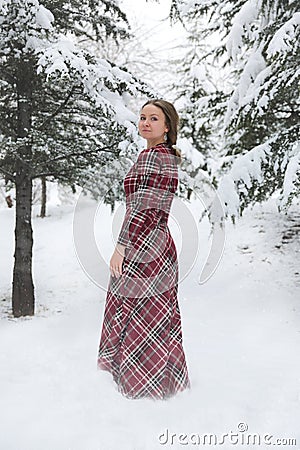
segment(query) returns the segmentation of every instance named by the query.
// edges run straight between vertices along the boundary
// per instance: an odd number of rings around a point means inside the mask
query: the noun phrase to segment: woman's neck
[[[161,140],[147,140],[147,148],[155,147],[156,145],[161,144],[165,144],[165,142]]]

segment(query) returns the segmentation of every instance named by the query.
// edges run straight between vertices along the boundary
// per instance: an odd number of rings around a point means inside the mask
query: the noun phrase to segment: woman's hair
[[[167,133],[167,144],[174,149],[177,157],[181,158],[181,154],[180,150],[176,146],[178,129],[179,127],[179,117],[177,112],[173,104],[165,100],[161,99],[150,99],[144,104],[142,108],[143,108],[147,105],[151,104],[160,108],[163,112],[165,116],[166,127],[167,126],[169,130]]]

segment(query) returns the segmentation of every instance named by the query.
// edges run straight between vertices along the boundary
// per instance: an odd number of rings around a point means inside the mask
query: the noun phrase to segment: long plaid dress
[[[176,248],[167,224],[172,201],[178,184],[178,172],[174,151],[165,144],[159,144],[154,147],[142,151],[126,176],[124,182],[126,198],[126,211],[118,242],[126,247],[122,275],[118,278],[110,276],[98,356],[98,368],[111,372],[120,392],[127,397],[132,398],[150,397],[164,399],[190,386],[182,343],[181,320],[177,297],[178,287],[178,266]]]

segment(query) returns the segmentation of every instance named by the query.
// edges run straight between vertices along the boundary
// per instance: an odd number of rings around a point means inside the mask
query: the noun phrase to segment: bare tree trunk
[[[42,186],[41,203],[41,208],[40,217],[43,218],[46,216],[46,208],[47,196],[47,192],[46,177],[44,176],[41,177]]]
[[[21,176],[24,174],[20,173],[16,177],[16,215],[15,238],[15,261],[13,275],[13,284],[12,305],[14,317],[17,317],[34,314],[34,289],[32,277],[32,250],[33,242],[31,221],[32,181],[28,176]]]
[[[16,213],[14,266],[13,277],[13,284],[12,301],[13,315],[17,317],[34,314],[34,289],[32,275],[32,248],[33,244],[31,219],[32,211],[32,179],[30,169],[30,165],[32,154],[31,143],[26,139],[31,129],[32,105],[32,66],[30,60],[23,59],[20,63],[17,82],[18,102],[17,125],[17,134],[20,144],[18,150],[19,158],[15,177],[16,195]]]

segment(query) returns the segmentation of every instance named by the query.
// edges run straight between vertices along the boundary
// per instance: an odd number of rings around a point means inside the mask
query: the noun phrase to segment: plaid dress
[[[182,343],[181,320],[177,297],[178,285],[178,266],[176,248],[167,224],[172,201],[178,184],[178,173],[176,159],[173,151],[165,144],[159,144],[154,147],[142,151],[126,176],[124,182],[126,198],[126,212],[117,242],[126,247],[122,275],[118,277],[110,277],[107,295],[98,356],[98,368],[111,372],[120,392],[128,398],[137,398],[148,397],[164,399],[190,386]]]

